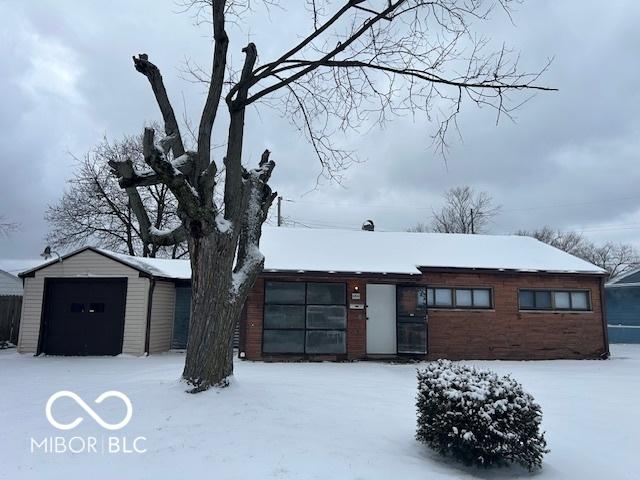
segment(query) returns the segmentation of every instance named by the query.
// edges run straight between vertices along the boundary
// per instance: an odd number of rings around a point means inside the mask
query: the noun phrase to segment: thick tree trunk
[[[204,390],[212,386],[228,386],[228,377],[233,374],[233,359],[232,338],[234,326],[240,315],[244,299],[239,298],[232,288],[232,272],[235,253],[235,242],[225,242],[224,238],[209,235],[196,238],[190,236],[189,241],[190,258],[192,270],[192,293],[188,344],[183,379],[193,387],[192,394]]]

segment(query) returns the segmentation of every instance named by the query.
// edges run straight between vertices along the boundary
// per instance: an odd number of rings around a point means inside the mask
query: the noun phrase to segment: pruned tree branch
[[[162,114],[165,125],[165,134],[172,139],[172,148],[174,157],[179,157],[185,153],[180,132],[173,108],[168,97],[161,74],[158,68],[148,60],[148,55],[143,53],[138,55],[138,57],[133,56],[134,65],[136,70],[146,76],[152,88],[157,102]]]
[[[203,219],[207,212],[203,210],[200,205],[197,192],[189,183],[185,175],[174,167],[173,163],[168,160],[164,152],[157,148],[154,142],[155,131],[151,128],[145,128],[143,138],[143,153],[145,162],[150,166],[159,178],[171,191],[178,200],[181,209],[192,218],[197,219]]]
[[[262,225],[266,219],[273,201],[277,196],[277,192],[272,192],[268,183],[276,163],[270,159],[270,150],[264,150],[258,168],[243,172],[243,195],[242,206],[243,216],[242,227],[239,235],[237,261],[233,271],[234,278],[233,287],[237,293],[246,293],[245,291],[253,282],[264,265],[264,258],[257,248],[260,242]]]
[[[226,169],[225,176],[225,190],[224,195],[225,219],[232,221],[238,218],[241,211],[239,194],[242,183],[242,151],[244,131],[245,107],[245,102],[248,95],[249,86],[248,82],[257,59],[257,50],[255,44],[250,43],[242,50],[245,54],[245,59],[239,83],[241,85],[235,99],[228,99],[228,103],[230,115],[230,122],[228,136],[227,152],[224,163]]]
[[[221,97],[224,84],[227,52],[229,41],[225,28],[225,1],[221,0],[212,3],[212,12],[214,43],[213,64],[208,93],[201,119],[198,132],[198,160],[194,175],[196,179],[207,167],[211,162],[210,158],[211,140],[212,130]]]
[[[137,187],[156,185],[162,182],[158,175],[152,170],[140,171],[134,168],[133,164],[129,158],[122,161],[110,161],[109,164],[119,178],[119,183],[122,188]],[[188,177],[192,175],[195,161],[193,152],[187,152],[172,162],[174,169]]]
[[[170,246],[182,243],[186,238],[186,229],[181,225],[169,231],[161,231],[154,227],[149,228],[149,243],[159,246]]]
[[[176,200],[164,184],[120,189],[117,179],[119,175],[113,176],[113,167],[125,163],[135,172],[145,165],[142,153],[142,137],[126,137],[112,142],[105,139],[82,157],[73,157],[76,163],[73,177],[67,183],[67,187],[58,202],[48,207],[45,216],[50,225],[47,241],[57,248],[69,248],[89,244],[137,256],[170,256],[174,254],[173,249],[166,249],[159,245],[152,244],[149,233],[151,228],[166,232],[180,225],[176,212]],[[180,255],[186,250],[183,242],[176,245],[175,255]]]

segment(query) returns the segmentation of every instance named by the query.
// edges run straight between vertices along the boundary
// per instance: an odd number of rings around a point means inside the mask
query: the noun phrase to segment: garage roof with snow
[[[265,272],[317,272],[419,274],[421,268],[451,268],[533,272],[604,274],[605,270],[560,250],[529,237],[510,235],[478,235],[394,232],[378,232],[324,229],[280,228],[264,226],[260,250],[265,254]],[[137,257],[91,248],[95,251],[154,277],[181,279],[190,279],[190,265],[188,260],[156,259]],[[28,275],[53,262],[49,262],[22,274]],[[64,257],[78,253],[81,249]]]

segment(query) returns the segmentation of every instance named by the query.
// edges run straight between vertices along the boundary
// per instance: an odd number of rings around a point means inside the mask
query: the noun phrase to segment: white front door
[[[378,284],[366,284],[366,313],[367,317],[366,332],[366,346],[367,354],[397,354],[396,333],[396,289],[395,285]]]

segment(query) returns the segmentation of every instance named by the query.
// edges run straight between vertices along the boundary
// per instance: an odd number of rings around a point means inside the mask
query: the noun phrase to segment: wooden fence
[[[17,344],[21,312],[22,300],[22,296],[0,296],[0,342],[5,341],[9,341],[14,344]]]

